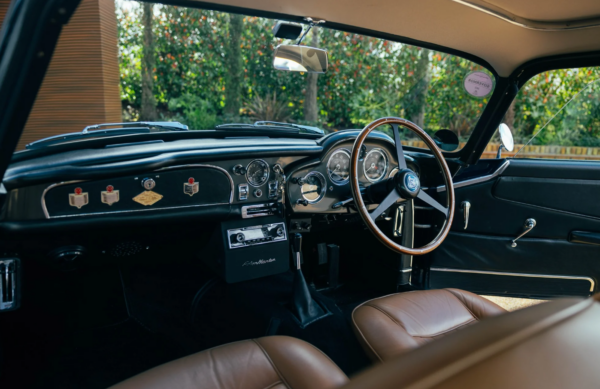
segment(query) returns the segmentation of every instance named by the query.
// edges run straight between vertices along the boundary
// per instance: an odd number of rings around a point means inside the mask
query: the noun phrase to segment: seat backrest
[[[391,295],[368,301],[356,308],[352,315],[354,331],[366,352],[375,361],[384,361],[423,345],[468,325],[478,322],[482,319],[504,313],[505,310],[492,302],[472,293],[456,289],[443,289],[408,292]]]
[[[600,305],[598,295],[587,300],[564,299],[538,305],[489,319],[424,346],[379,365],[353,378],[343,389],[371,388],[376,389],[421,388],[457,389],[482,388],[540,389],[567,388],[588,388],[600,386],[600,369],[597,364],[600,359]]]

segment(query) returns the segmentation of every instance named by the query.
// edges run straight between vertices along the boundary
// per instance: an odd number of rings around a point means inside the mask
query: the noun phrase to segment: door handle
[[[536,220],[532,218],[528,218],[525,222],[525,227],[524,225],[525,230],[511,242],[511,247],[517,247],[517,245],[516,241],[525,235],[533,229],[536,225]]]
[[[464,229],[467,229],[468,224],[469,220],[469,216],[470,212],[471,204],[469,201],[463,201],[462,204],[462,208],[464,220]]]

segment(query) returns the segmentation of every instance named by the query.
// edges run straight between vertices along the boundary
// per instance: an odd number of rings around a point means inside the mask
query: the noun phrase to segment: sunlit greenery
[[[488,98],[477,98],[467,94],[462,84],[466,75],[474,71],[488,71],[480,66],[460,57],[366,36],[322,28],[318,28],[319,46],[329,51],[329,71],[318,77],[317,105],[319,113],[317,123],[308,123],[304,118],[306,75],[301,73],[275,71],[272,66],[272,53],[277,45],[290,42],[274,38],[272,30],[276,20],[244,16],[240,46],[243,72],[239,113],[225,114],[228,58],[229,14],[190,8],[156,5],[154,11],[154,33],[156,56],[154,91],[159,115],[162,119],[182,121],[194,129],[206,129],[225,122],[252,122],[274,112],[286,121],[317,125],[328,131],[349,128],[360,128],[374,119],[384,116],[400,116],[419,123],[429,132],[444,128],[454,130],[463,141],[467,139],[488,102]],[[600,74],[599,69],[573,69],[548,72],[538,75],[523,87],[505,119],[513,130],[517,143],[524,143],[572,97]],[[141,98],[141,84],[142,27],[140,23],[140,8],[136,3],[117,0],[122,103],[127,120],[138,120]],[[534,140],[533,144],[600,146],[599,103],[592,86],[586,102],[572,103]],[[304,43],[310,42],[310,33]]]

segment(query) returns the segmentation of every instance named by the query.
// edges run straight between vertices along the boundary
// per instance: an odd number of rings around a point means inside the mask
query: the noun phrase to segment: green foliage
[[[214,109],[209,101],[202,99],[196,95],[189,93],[184,93],[181,97],[171,99],[168,104],[168,108],[174,115],[171,120],[182,122],[188,125],[192,130],[213,129],[218,123]]]
[[[515,99],[514,108],[515,112],[514,131],[514,136],[517,143],[526,143],[534,134],[539,132],[543,125],[552,120],[535,138],[532,143],[536,145],[585,146],[600,147],[600,83],[591,81],[600,79],[600,68],[579,68],[577,69],[562,69],[542,73],[534,77],[525,84]],[[560,112],[558,111],[574,97],[576,98]]]
[[[466,138],[474,126],[488,100],[471,97],[463,90],[462,81],[468,72],[484,69],[464,59],[407,45],[361,35],[320,28],[319,33],[320,46],[329,50],[329,71],[318,78],[318,125],[327,129],[358,128],[381,116],[399,116],[421,121],[429,131],[448,127]],[[225,115],[227,54],[231,50],[228,39],[229,29],[229,14],[212,11],[170,6],[156,6],[155,29],[157,60],[154,94],[165,119],[181,120],[194,128],[205,128],[216,117],[216,122],[224,122],[232,117]],[[272,66],[272,54],[275,47],[282,42],[272,35],[273,20],[254,17],[244,17],[240,44],[243,72],[241,99],[243,103],[242,115],[247,116],[236,119],[248,121],[252,112],[258,112],[257,103],[268,101],[267,96],[277,96],[277,110],[284,106],[287,120],[302,123],[306,77],[303,73],[275,71]],[[118,7],[122,99],[125,106],[139,107],[141,99],[139,57],[141,53],[140,43],[139,6]],[[211,119],[200,123],[196,116],[202,112],[207,112]],[[195,103],[200,104],[196,109],[191,106]]]

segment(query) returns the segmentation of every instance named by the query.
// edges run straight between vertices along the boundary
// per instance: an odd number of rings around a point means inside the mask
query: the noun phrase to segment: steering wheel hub
[[[396,174],[394,178],[396,189],[402,198],[408,199],[409,198],[416,198],[420,190],[420,181],[417,175],[412,171],[408,169],[403,169]]]

